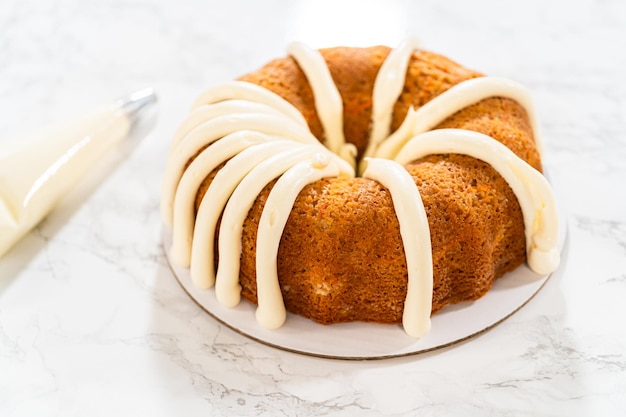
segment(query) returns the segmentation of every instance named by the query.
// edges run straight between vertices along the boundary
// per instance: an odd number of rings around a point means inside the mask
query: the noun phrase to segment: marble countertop
[[[585,416],[623,416],[626,412],[626,150],[626,3],[619,0],[494,2],[488,1],[298,1],[114,0],[2,0],[0,10],[0,141],[106,102],[143,87],[155,87],[160,100],[152,128],[131,151],[114,151],[37,227],[0,260],[0,416],[342,415]],[[511,78],[529,87],[535,98],[546,149],[546,162],[561,205],[566,209],[568,236],[560,268],[526,306],[493,329],[461,343],[420,355],[375,361],[330,360],[290,353],[255,342],[219,324],[196,305],[174,280],[163,255],[159,206],[160,185],[169,141],[194,98],[206,87],[233,78],[285,53],[287,42],[300,39],[314,46],[395,44],[408,35],[416,36],[429,48],[489,74]]]

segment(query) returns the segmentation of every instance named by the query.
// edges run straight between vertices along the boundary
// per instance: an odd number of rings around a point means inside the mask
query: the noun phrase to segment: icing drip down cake
[[[290,45],[287,57],[276,59],[237,80],[214,87],[202,93],[173,139],[164,179],[162,210],[164,222],[172,231],[171,261],[188,269],[194,286],[213,290],[220,304],[234,308],[243,299],[258,305],[255,316],[260,325],[273,330],[283,325],[288,311],[324,324],[357,321],[399,324],[413,337],[422,337],[430,330],[430,317],[449,304],[478,299],[490,289],[494,280],[525,263],[537,274],[546,275],[558,267],[558,221],[551,188],[541,172],[541,144],[529,92],[517,83],[471,71],[440,55],[418,49],[410,39],[394,49],[383,46],[364,48],[336,47],[317,51],[298,43]]]

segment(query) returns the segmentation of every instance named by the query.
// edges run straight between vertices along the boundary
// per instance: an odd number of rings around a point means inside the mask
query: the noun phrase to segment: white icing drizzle
[[[311,158],[320,152],[326,152],[333,157],[338,159],[326,149],[318,145],[305,145],[270,157],[253,168],[235,189],[224,210],[220,227],[219,242],[219,260],[215,286],[217,301],[226,306],[234,306],[238,304],[240,299],[240,292],[239,277],[241,249],[241,239],[244,222],[249,210],[252,206],[258,195],[267,184],[287,171],[291,166]]]
[[[282,326],[286,318],[286,313],[278,279],[277,262],[278,251],[281,237],[294,203],[301,190],[307,185],[325,177],[353,176],[352,168],[342,173],[340,164],[333,160],[327,152],[318,152],[311,158],[296,164],[282,175],[275,184],[265,204],[259,223],[257,235],[257,240],[264,243],[257,247],[256,259],[258,307],[256,311],[257,321],[263,326],[269,329],[274,329]]]
[[[517,102],[525,109],[529,119],[537,148],[541,155],[542,146],[531,96],[527,89],[521,85],[509,80],[493,77],[480,77],[460,82],[425,104],[417,110],[411,108],[402,124],[376,151],[376,156],[384,158],[394,158],[402,146],[412,137],[432,129],[455,113],[482,100],[492,97],[502,97],[509,98]]]
[[[214,255],[214,242],[217,225],[220,217],[232,193],[246,175],[261,162],[272,156],[300,146],[297,142],[286,140],[277,140],[253,146],[244,150],[226,163],[223,168],[218,171],[202,199],[196,215],[192,246],[190,275],[194,284],[200,288],[208,288],[213,286],[215,282]]]
[[[186,164],[202,147],[210,144],[229,134],[243,130],[256,131],[270,135],[285,137],[303,143],[319,143],[315,137],[308,130],[285,117],[265,114],[234,114],[216,117],[199,125],[186,135],[170,155],[165,172],[162,203],[161,207],[163,215],[163,219],[167,225],[171,227],[173,216],[173,209],[172,204],[178,183],[183,174]]]
[[[182,140],[186,136],[194,129],[203,123],[220,116],[226,116],[236,114],[266,114],[278,116],[283,114],[276,107],[269,104],[250,101],[246,100],[237,99],[235,100],[227,100],[209,104],[204,104],[194,108],[190,113],[188,117],[177,130],[173,140],[170,151],[171,153]]]
[[[354,166],[356,154],[356,148],[351,144],[346,143],[343,130],[343,101],[326,63],[320,52],[302,43],[297,42],[289,45],[288,52],[296,61],[305,75],[313,91],[315,106],[326,136],[327,146],[331,151],[345,159]]]
[[[277,274],[277,257],[280,238],[296,198],[306,185],[325,177],[354,177],[356,147],[345,142],[343,131],[343,103],[326,64],[320,53],[301,44],[294,44],[288,48],[312,86],[316,108],[326,135],[329,151],[312,135],[304,118],[292,104],[266,89],[247,82],[232,81],[207,90],[197,99],[187,120],[179,127],[172,144],[165,175],[161,205],[164,222],[173,229],[172,261],[189,267],[192,280],[200,288],[215,286],[217,299],[225,306],[235,306],[240,300],[239,272],[243,226],[249,210],[264,187],[278,177],[267,199],[259,223],[256,259],[258,307],[257,319],[261,325],[273,329],[283,324],[286,315]],[[429,331],[432,300],[432,253],[427,219],[418,189],[408,172],[399,165],[431,153],[464,153],[490,163],[507,181],[520,201],[526,228],[528,264],[537,273],[549,273],[557,267],[559,254],[556,249],[558,226],[551,190],[544,177],[497,141],[479,133],[453,129],[426,132],[457,111],[488,97],[507,97],[517,101],[526,109],[539,149],[541,145],[530,96],[524,88],[507,80],[483,77],[463,82],[451,88],[417,110],[411,109],[399,129],[388,137],[393,107],[402,89],[407,68],[415,43],[409,40],[390,54],[380,70],[374,88],[371,138],[366,153],[364,177],[377,181],[389,189],[400,226],[407,264],[408,288],[402,322],[408,334],[419,338]],[[202,181],[220,165],[224,164],[212,180],[194,215],[195,199]],[[214,248],[215,234],[221,217],[218,239],[219,264],[215,273]]]
[[[380,69],[374,83],[372,99],[372,127],[368,145],[364,153],[364,157],[369,157],[373,155],[380,144],[384,140],[389,136],[393,111],[394,106],[403,89],[406,77],[406,71],[412,54],[418,43],[415,39],[408,39],[390,52]]]
[[[207,90],[198,97],[192,107],[194,109],[200,106],[208,104],[216,103],[221,101],[238,99],[253,102],[266,104],[274,108],[292,120],[306,127],[308,124],[302,115],[292,104],[273,92],[257,85],[243,81],[230,81],[213,87]]]
[[[195,199],[201,184],[210,173],[222,163],[249,147],[271,140],[271,137],[256,132],[246,131],[239,131],[223,137],[213,145],[210,152],[202,152],[193,161],[185,171],[178,185],[174,199],[173,234],[173,242],[170,255],[174,262],[184,267],[189,267],[190,262],[194,223]]]
[[[408,335],[418,338],[424,336],[430,329],[430,317],[432,308],[433,276],[432,252],[429,226],[424,206],[418,189],[413,179],[405,169],[395,161],[377,158],[365,158],[366,168],[362,177],[375,180],[389,189],[400,227],[400,232],[403,243],[407,266],[407,293],[404,306],[403,317],[403,326]]]
[[[559,264],[558,239],[558,218],[553,195],[550,185],[542,174],[516,155],[507,147],[491,137],[477,132],[459,129],[439,129],[417,135],[406,143],[395,159],[398,163],[405,164],[427,155],[453,153],[468,155],[489,163],[507,182],[516,196],[522,210],[525,228],[527,255],[527,261],[530,268],[538,274],[546,274],[552,272]]]

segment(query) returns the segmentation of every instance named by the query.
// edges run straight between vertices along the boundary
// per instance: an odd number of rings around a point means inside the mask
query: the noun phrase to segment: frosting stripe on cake
[[[406,164],[419,158],[432,154],[454,153],[468,155],[488,163],[503,177],[517,197],[524,219],[528,265],[535,273],[544,274],[552,272],[559,264],[558,239],[558,217],[552,191],[550,185],[544,176],[504,145],[489,136],[473,131],[458,129],[438,129],[415,136],[405,144],[395,159],[399,164]]]
[[[219,261],[215,284],[217,300],[225,306],[236,306],[240,300],[239,272],[240,268],[241,240],[244,220],[258,195],[268,183],[280,176],[293,165],[311,158],[319,152],[327,152],[331,157],[336,158],[336,156],[320,145],[305,145],[275,155],[260,163],[250,171],[237,187],[231,196],[224,210],[220,227],[218,248],[219,254]]]
[[[201,201],[196,214],[192,246],[190,276],[195,285],[201,288],[208,288],[213,286],[215,282],[214,251],[214,243],[217,226],[220,217],[232,193],[247,174],[260,163],[270,157],[302,146],[296,142],[283,139],[260,144],[247,148],[227,162],[216,174]]]
[[[385,158],[394,158],[405,143],[414,136],[432,129],[455,113],[482,100],[493,97],[500,97],[509,98],[515,101],[523,107],[528,115],[537,148],[541,156],[542,146],[531,96],[527,89],[521,85],[512,81],[495,77],[480,77],[460,82],[428,102],[418,109],[410,109],[400,127],[384,141],[376,151],[375,156]]]
[[[242,81],[230,81],[211,88],[202,93],[195,102],[190,113],[177,129],[171,144],[169,152],[171,156],[173,151],[183,139],[187,135],[195,128],[205,122],[218,116],[247,113],[252,114],[266,113],[270,114],[283,115],[298,124],[308,129],[308,124],[300,112],[290,103],[278,95],[264,88],[254,84]]]
[[[277,107],[269,104],[237,99],[233,99],[210,104],[204,104],[193,109],[187,118],[176,131],[170,152],[172,152],[178,145],[193,129],[210,120],[220,116],[226,116],[236,114],[267,114],[277,116],[284,115]]]
[[[326,136],[326,146],[333,152],[354,165],[354,159],[356,155],[356,148],[351,144],[346,144],[343,128],[343,102],[340,94],[324,59],[318,50],[313,49],[302,43],[296,42],[289,45],[288,52],[296,61],[305,75],[312,89],[315,103],[315,107]]]
[[[304,127],[283,116],[279,116],[264,114],[235,114],[217,117],[199,125],[186,135],[170,155],[166,169],[163,188],[162,212],[165,223],[171,226],[173,213],[173,200],[178,183],[183,174],[186,164],[205,146],[209,145],[227,135],[242,130],[256,131],[270,135],[280,136],[299,142],[319,145],[319,141]]]
[[[245,131],[239,131],[226,136],[215,143],[209,152],[201,152],[186,169],[178,185],[174,200],[173,233],[173,242],[170,256],[178,264],[187,268],[190,264],[191,248],[195,216],[195,198],[204,179],[222,163],[249,147],[277,139],[257,132]]]
[[[406,73],[411,56],[418,43],[415,39],[408,39],[390,52],[380,68],[375,80],[372,97],[372,113],[371,122],[372,126],[368,144],[363,157],[368,157],[372,156],[379,145],[384,140],[389,136],[394,105],[402,92],[405,83]]]
[[[365,162],[366,168],[362,177],[375,180],[389,189],[400,227],[400,231],[407,265],[407,293],[404,306],[403,317],[403,327],[408,334],[414,337],[423,337],[430,329],[430,318],[432,306],[433,280],[433,269],[430,231],[425,209],[418,189],[413,179],[403,167],[395,161],[377,158],[366,158]]]
[[[253,102],[266,104],[278,110],[292,120],[304,126],[307,126],[307,122],[299,111],[289,102],[280,96],[267,89],[257,85],[243,81],[230,81],[218,85],[206,90],[197,98],[192,107],[193,110],[203,105],[215,103],[227,100],[243,100]]]
[[[267,199],[260,219],[256,240],[263,243],[257,246],[256,261],[258,307],[256,311],[256,317],[259,324],[269,329],[275,329],[283,325],[286,318],[286,313],[278,278],[277,264],[278,250],[283,231],[296,199],[300,192],[306,185],[326,177],[353,176],[352,167],[346,166],[342,167],[329,152],[318,152],[310,158],[295,165],[284,173],[277,181]]]

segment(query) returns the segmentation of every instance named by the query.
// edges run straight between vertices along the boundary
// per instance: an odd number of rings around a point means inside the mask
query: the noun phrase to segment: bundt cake
[[[203,92],[174,136],[165,173],[162,212],[165,224],[172,229],[171,260],[188,269],[195,286],[214,289],[218,302],[235,307],[242,297],[257,305],[257,321],[266,328],[281,327],[288,311],[325,324],[360,321],[403,325],[409,335],[420,338],[430,330],[430,317],[448,304],[477,299],[488,291],[495,279],[525,263],[537,274],[548,274],[558,266],[558,222],[551,189],[541,172],[541,146],[529,93],[517,83],[472,71],[438,54],[419,49],[411,39],[394,49],[384,46],[364,48],[336,47],[317,51],[298,43],[289,46],[288,56],[271,61],[258,70]]]

